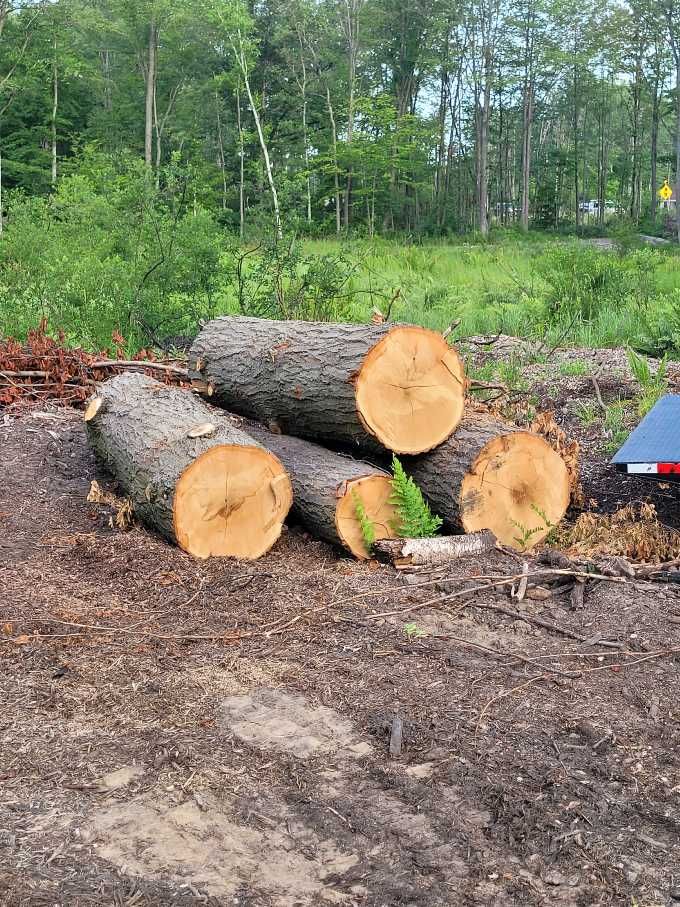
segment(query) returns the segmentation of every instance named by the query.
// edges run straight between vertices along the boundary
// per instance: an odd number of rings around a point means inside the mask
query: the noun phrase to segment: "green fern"
[[[421,490],[405,472],[402,465],[396,456],[392,458],[392,495],[389,501],[397,508],[398,520],[393,523],[392,527],[401,538],[427,538],[436,535],[443,522],[439,516],[433,514],[423,497]]]
[[[370,519],[367,514],[363,503],[360,497],[356,491],[352,490],[352,499],[354,504],[355,512],[361,531],[364,542],[369,553],[371,553],[376,540],[375,529],[374,523]]]

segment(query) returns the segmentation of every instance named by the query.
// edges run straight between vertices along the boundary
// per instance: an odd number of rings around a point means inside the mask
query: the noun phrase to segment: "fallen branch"
[[[8,379],[13,378],[41,378],[45,379],[49,377],[49,373],[46,371],[29,370],[13,371],[2,370],[4,371],[0,371],[0,378],[4,378]]]
[[[588,637],[554,623],[524,612],[517,612],[499,605],[477,603],[473,603],[472,606],[478,608],[488,610],[492,610],[512,618],[529,622],[541,627],[581,642],[586,642]],[[621,648],[622,644],[611,642],[604,640],[599,640],[598,644],[606,647],[615,648]]]
[[[169,365],[163,363],[145,360],[99,360],[90,364],[90,369],[125,368],[159,369],[171,374],[175,374],[182,377],[188,377],[188,371],[187,369]]]

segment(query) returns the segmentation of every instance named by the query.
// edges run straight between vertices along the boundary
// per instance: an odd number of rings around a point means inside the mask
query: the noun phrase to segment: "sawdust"
[[[123,788],[142,778],[145,773],[144,767],[140,765],[128,765],[107,774],[99,779],[97,786],[100,791],[105,792],[109,792]]]
[[[351,757],[368,756],[372,751],[372,746],[358,740],[353,725],[333,710],[323,706],[314,707],[304,697],[289,694],[273,689],[261,689],[247,695],[230,697],[223,703],[223,726],[245,742],[262,749],[272,749],[304,759],[317,755],[341,752]]]
[[[572,506],[579,507],[583,506],[584,496],[580,480],[580,446],[577,440],[569,441],[565,433],[556,422],[553,412],[548,411],[537,414],[530,426],[530,430],[544,438],[563,459],[568,471],[570,486]]]
[[[632,503],[612,514],[583,513],[577,520],[575,524],[558,529],[551,541],[553,546],[572,556],[588,556],[603,555],[620,556],[635,561],[659,563],[680,557],[680,533],[660,523],[654,506],[647,503],[638,504]]]
[[[109,518],[109,527],[124,530],[131,528],[134,524],[133,505],[130,499],[123,499],[119,498],[111,492],[103,490],[96,480],[92,480],[87,498],[88,502],[106,506],[113,510],[113,514]]]
[[[212,795],[203,794],[198,802],[187,800],[178,804],[170,801],[158,802],[157,796],[149,796],[103,808],[95,817],[89,828],[97,855],[142,878],[156,880],[169,880],[175,884],[188,883],[214,897],[233,897],[244,884],[267,893],[276,907],[298,907],[345,902],[348,897],[324,881],[343,874],[358,862],[357,855],[341,853],[330,841],[322,841],[308,828],[305,837],[317,846],[303,854],[295,851],[295,842],[286,829],[286,817],[265,817],[266,832],[238,822],[225,804]]]

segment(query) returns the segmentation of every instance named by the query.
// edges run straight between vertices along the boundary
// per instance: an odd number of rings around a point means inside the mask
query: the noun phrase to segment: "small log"
[[[552,528],[563,518],[570,500],[569,475],[564,461],[543,438],[510,425],[483,413],[469,412],[465,417],[455,434],[435,450],[405,462],[405,468],[422,490],[434,510],[451,530],[461,528],[468,533],[489,529],[500,543],[521,550],[533,547],[545,538]]]
[[[225,315],[206,324],[190,349],[191,383],[202,394],[214,389],[214,403],[267,425],[275,422],[284,433],[372,450],[384,448],[395,452],[413,454],[433,449],[452,433],[463,413],[466,382],[460,357],[438,333],[416,326],[386,324],[370,325],[280,321]]]
[[[96,453],[117,479],[139,519],[196,557],[225,556],[252,559],[264,554],[278,538],[293,498],[290,480],[279,460],[224,416],[187,391],[165,385],[144,374],[128,371],[101,384],[85,412],[88,436]],[[213,434],[190,438],[192,429],[209,422],[215,426]]]
[[[262,425],[248,422],[244,429],[279,458],[291,477],[294,495],[293,512],[314,536],[348,549],[357,558],[364,559],[370,557],[357,514],[357,500],[361,502],[366,515],[373,527],[377,540],[393,538],[395,532],[393,525],[397,519],[396,507],[391,503],[392,489],[391,478],[389,474],[369,464],[329,450],[304,440],[271,432]]]
[[[400,539],[382,539],[375,542],[374,551],[378,559],[392,563],[395,567],[412,566],[438,566],[462,557],[480,554],[490,550],[496,545],[496,539],[492,533],[485,531],[466,535],[436,537],[432,538]]]

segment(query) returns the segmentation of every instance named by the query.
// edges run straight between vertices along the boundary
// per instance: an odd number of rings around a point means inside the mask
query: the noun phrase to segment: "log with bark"
[[[376,541],[374,548],[377,559],[392,563],[398,570],[413,566],[440,566],[459,558],[484,553],[495,547],[496,539],[489,530],[465,535],[439,536],[431,538],[388,538]]]
[[[279,460],[220,412],[212,409],[188,391],[170,387],[142,374],[132,373],[117,376],[100,385],[87,407],[84,417],[92,446],[127,494],[139,519],[196,557],[225,556],[252,559],[265,554],[278,538],[292,502],[291,481]]]
[[[450,528],[462,528],[469,533],[489,529],[501,543],[520,549],[534,547],[564,516],[570,500],[569,474],[563,460],[543,438],[515,428],[486,414],[469,412],[454,435],[434,451],[406,462],[405,468],[420,487],[433,508]]]
[[[465,392],[464,370],[457,354],[439,334],[423,328],[403,325],[368,325],[278,321],[226,315],[205,325],[189,352],[194,387],[225,408],[257,420],[284,433],[370,449],[381,446],[398,453],[417,454],[434,448],[449,436],[462,417]]]
[[[397,512],[390,500],[392,493],[391,476],[382,470],[346,455],[336,453],[305,440],[273,433],[259,424],[249,422],[244,426],[248,432],[278,457],[291,477],[294,495],[293,512],[314,536],[348,549],[358,558],[366,558],[370,556],[357,513],[357,501],[372,525],[376,540],[394,538]]]

